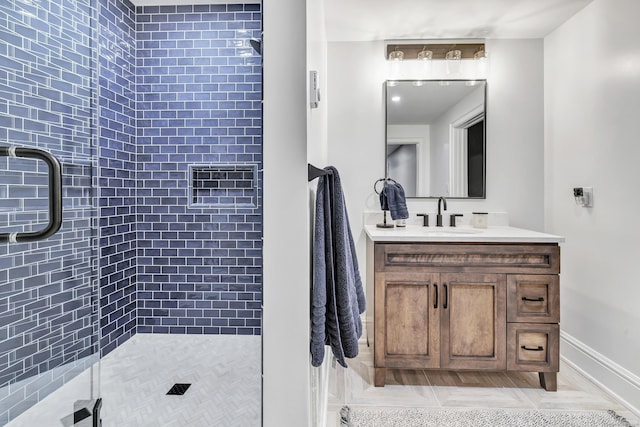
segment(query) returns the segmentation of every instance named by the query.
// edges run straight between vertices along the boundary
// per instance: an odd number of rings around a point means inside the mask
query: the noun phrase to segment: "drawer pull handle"
[[[437,309],[438,305],[438,288],[437,283],[434,283],[435,294],[434,307],[432,308]]]
[[[527,347],[524,345],[522,345],[521,348],[528,351],[542,351],[545,349],[541,346],[536,347],[538,348],[531,348]]]
[[[524,301],[533,302],[543,302],[544,300],[544,298],[542,297],[532,298],[526,297],[522,297],[523,302]]]
[[[443,283],[444,291],[444,296],[443,309],[447,309],[448,307],[448,288],[446,283]]]

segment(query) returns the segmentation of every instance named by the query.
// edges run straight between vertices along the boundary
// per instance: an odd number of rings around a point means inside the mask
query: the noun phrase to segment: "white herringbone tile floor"
[[[103,398],[102,420],[104,427],[251,427],[261,426],[261,341],[259,336],[137,334],[124,344],[102,359],[101,372],[101,394]],[[193,384],[183,396],[170,396],[165,393],[176,383],[188,383]]]
[[[348,360],[349,369],[338,367],[331,371],[328,412],[326,427],[338,427],[340,408],[346,405],[353,407],[394,407],[448,409],[476,409],[481,408],[559,410],[613,410],[630,421],[633,426],[640,425],[638,417],[563,361],[560,367],[557,392],[548,392],[541,388],[536,373],[518,372],[479,372],[469,371],[457,372],[418,370],[387,370],[386,385],[382,387],[374,387],[373,348],[367,346],[365,340],[360,341],[360,353],[356,358]]]
[[[89,399],[98,382],[103,403],[102,414],[103,427],[257,427],[261,425],[261,336],[137,334],[101,360],[100,365],[95,365],[47,397],[8,425],[12,427],[52,427],[69,426],[74,423],[69,419],[77,399]],[[191,383],[190,387],[183,396],[165,395],[175,383]]]

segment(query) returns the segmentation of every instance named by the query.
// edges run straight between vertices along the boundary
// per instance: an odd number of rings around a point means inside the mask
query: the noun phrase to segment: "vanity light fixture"
[[[458,49],[452,49],[445,54],[445,57],[447,69],[447,74],[456,74],[461,71],[461,67],[462,51]]]
[[[449,75],[454,76],[470,73],[484,79],[487,73],[488,63],[484,39],[467,39],[446,40],[389,40],[385,44],[385,57],[389,65],[389,80],[399,79],[401,75],[408,73],[416,76],[418,80],[431,77],[434,70],[441,70]],[[439,64],[434,65],[434,61],[438,60]]]
[[[474,59],[476,62],[477,66],[477,70],[482,74],[486,74],[487,70],[487,63],[488,63],[486,51],[485,51],[483,47],[474,53]]]
[[[474,54],[473,58],[476,60],[482,60],[486,59],[486,53],[484,49],[484,46],[474,53]]]
[[[433,51],[430,50],[429,51],[425,45],[422,50],[418,53],[417,58],[418,60],[427,61],[431,61],[433,58]]]
[[[460,50],[456,49],[451,49],[453,50],[448,51],[445,56],[445,59],[450,61],[453,60],[461,60],[462,58],[462,53]]]
[[[476,39],[474,40],[463,40],[447,41],[448,40],[439,41],[422,42],[408,41],[388,41],[385,47],[385,58],[389,60],[416,60],[428,62],[431,60],[445,60],[448,52],[455,51],[460,51],[459,55],[459,59],[474,59],[474,55],[485,52],[485,46],[484,41]]]
[[[400,50],[398,46],[396,46],[395,49],[388,54],[388,59],[394,61],[400,61],[404,59],[404,52]]]
[[[422,50],[417,54],[417,60],[422,63],[422,72],[426,74],[430,74],[432,70],[433,51],[430,50],[429,51],[425,45]]]

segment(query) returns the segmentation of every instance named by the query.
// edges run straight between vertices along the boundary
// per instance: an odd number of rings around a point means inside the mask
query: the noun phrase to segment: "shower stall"
[[[215,336],[232,339],[210,348],[260,352],[260,347],[238,339],[261,336],[262,271],[262,73],[260,53],[251,45],[261,38],[261,4],[256,2],[207,5],[137,6],[128,0],[13,0],[0,3],[0,425],[31,425],[22,420],[55,397],[56,414],[49,414],[45,425],[99,425],[101,407],[104,426],[117,425],[108,420],[109,394],[104,372],[118,356],[137,357],[144,339],[153,338],[152,349],[174,337],[184,347],[209,346]],[[216,367],[220,384],[224,383],[227,368]],[[237,425],[259,425],[259,417]],[[261,383],[258,353],[256,384]]]

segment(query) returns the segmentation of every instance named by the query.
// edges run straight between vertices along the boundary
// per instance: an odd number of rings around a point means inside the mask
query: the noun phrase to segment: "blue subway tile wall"
[[[261,70],[260,57],[254,54],[248,42],[250,38],[259,38],[261,30],[260,5],[195,5],[191,6],[146,6],[137,8],[137,121],[138,201],[137,206],[138,266],[138,332],[212,334],[261,334],[262,267],[262,207]],[[256,205],[219,207],[190,206],[190,166],[211,164],[255,165],[258,172]]]
[[[100,291],[101,352],[104,356],[136,333],[137,274],[136,195],[137,190],[136,171],[136,64],[136,50],[135,7],[127,0],[100,0],[98,39],[99,63],[99,165]]]
[[[95,54],[93,47],[96,10],[92,0],[41,0],[37,2],[18,1],[0,2],[0,145],[36,148],[50,152],[61,161],[63,176],[63,223],[60,231],[47,239],[31,243],[0,244],[0,424],[5,424],[74,376],[96,359],[98,344],[96,256],[94,162],[96,101]],[[0,232],[33,231],[44,227],[48,221],[47,166],[40,160],[1,157],[0,162]]]

